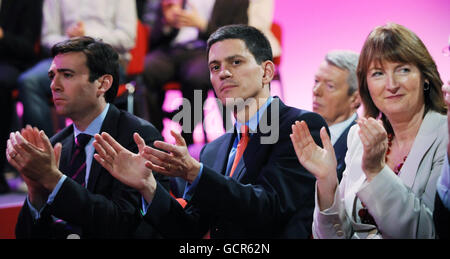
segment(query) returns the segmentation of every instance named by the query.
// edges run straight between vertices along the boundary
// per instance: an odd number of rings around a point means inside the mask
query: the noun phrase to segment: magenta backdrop
[[[446,82],[450,80],[450,57],[443,56],[442,49],[448,44],[450,33],[450,0],[379,0],[375,1],[359,0],[275,0],[275,9],[274,20],[281,25],[283,31],[282,46],[283,50],[281,68],[281,74],[284,91],[284,101],[288,104],[299,108],[311,110],[312,101],[311,90],[316,70],[327,51],[334,49],[347,49],[359,52],[365,39],[371,30],[376,26],[392,22],[401,24],[409,28],[419,36],[427,47],[435,61],[442,78]]]

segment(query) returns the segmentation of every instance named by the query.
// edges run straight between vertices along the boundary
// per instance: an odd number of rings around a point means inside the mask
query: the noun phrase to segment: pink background
[[[300,0],[275,0],[275,6],[274,21],[281,25],[283,32],[282,45],[281,76],[284,93],[284,101],[289,105],[304,109],[312,110],[312,86],[316,70],[328,51],[334,49],[347,49],[359,52],[369,32],[376,26],[392,22],[398,23],[405,26],[417,34],[425,44],[435,61],[444,82],[448,82],[450,78],[450,57],[443,56],[442,49],[448,44],[450,33],[450,0],[379,0],[375,1],[359,0],[314,0],[308,1]]]

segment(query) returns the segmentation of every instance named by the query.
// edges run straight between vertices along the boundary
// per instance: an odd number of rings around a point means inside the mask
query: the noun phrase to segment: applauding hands
[[[138,133],[134,133],[134,140],[138,147],[139,152],[135,154],[129,151],[122,146],[107,133],[97,134],[95,138],[94,146],[98,153],[94,155],[95,159],[117,179],[123,183],[138,190],[143,195],[148,203],[153,199],[156,188],[156,181],[152,173],[154,171],[172,177],[181,177],[191,183],[197,176],[200,169],[200,163],[189,155],[185,141],[178,132],[171,131],[172,135],[176,138],[176,145],[169,144],[161,141],[155,141],[154,146],[160,150],[145,145],[145,143]]]

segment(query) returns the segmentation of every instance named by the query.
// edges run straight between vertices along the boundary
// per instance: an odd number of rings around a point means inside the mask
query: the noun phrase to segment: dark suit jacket
[[[292,132],[291,125],[297,120],[303,120],[307,123],[315,141],[320,144],[319,129],[327,124],[320,115],[284,105],[278,98],[274,98],[273,103],[267,108],[265,117],[269,122],[273,112],[279,119],[279,140],[274,144],[261,144],[262,137],[266,137],[272,133],[265,133],[261,130],[253,134],[232,178],[225,176],[228,155],[237,134],[227,133],[205,146],[201,152],[200,159],[204,166],[202,175],[192,198],[184,209],[164,190],[158,186],[155,196],[144,219],[153,224],[165,237],[176,238],[200,238],[210,229],[212,238],[270,238],[291,237],[306,238],[310,237],[313,211],[314,207],[314,193],[315,179],[298,161],[289,136]],[[295,225],[298,232],[287,234],[289,227]],[[289,220],[295,215],[298,220],[294,222]],[[265,123],[264,119],[259,122],[259,127]],[[275,107],[279,101],[279,111]]]
[[[438,193],[436,193],[433,217],[436,229],[437,237],[437,238],[442,239],[449,239],[450,235],[450,211],[444,206],[440,197]]]
[[[53,202],[45,207],[39,220],[35,221],[32,217],[26,200],[19,215],[16,231],[16,238],[65,238],[69,234],[75,232],[83,238],[101,238],[134,237],[142,220],[139,210],[141,206],[141,197],[139,193],[121,183],[113,177],[93,159],[87,189],[77,183],[69,177],[66,178]],[[122,145],[133,152],[139,151],[133,139],[133,133],[138,132],[144,139],[147,144],[153,143],[153,141],[162,139],[161,135],[150,123],[118,109],[111,104],[101,128],[101,132],[107,132]],[[52,145],[59,142],[63,145],[60,163],[60,170],[67,175],[74,143],[73,126],[70,125],[51,138]],[[159,178],[163,186],[168,186],[168,179]],[[63,223],[55,223],[54,217],[63,220]],[[153,237],[153,233],[147,233],[147,237]]]
[[[341,181],[343,172],[345,170],[346,166],[345,162],[345,158],[347,151],[347,136],[350,129],[355,123],[356,125],[356,120],[355,120],[344,130],[334,145],[335,154],[337,161],[337,174],[339,182]]]

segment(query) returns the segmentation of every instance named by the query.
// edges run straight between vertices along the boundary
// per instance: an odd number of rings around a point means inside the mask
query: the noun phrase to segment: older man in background
[[[331,135],[331,140],[334,147],[337,160],[337,172],[339,181],[341,180],[343,171],[345,170],[345,157],[347,150],[347,135],[351,127],[356,123],[357,115],[356,111],[360,105],[360,100],[357,83],[356,68],[358,64],[359,55],[353,51],[336,50],[328,53],[320,65],[315,77],[315,81],[313,89],[313,111],[320,114],[328,124]]]

